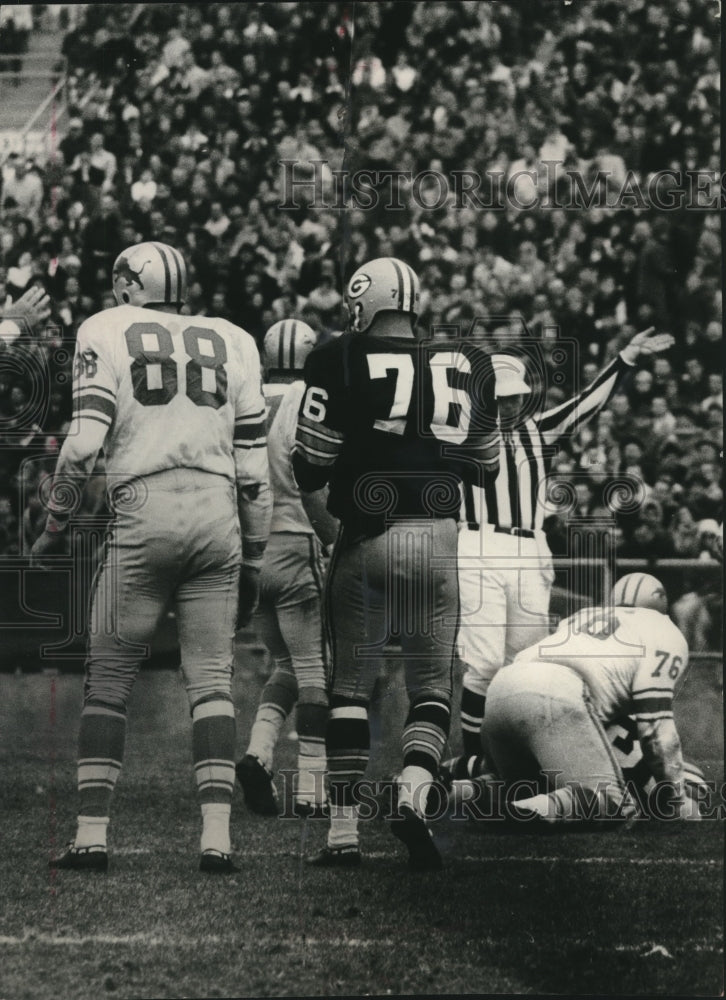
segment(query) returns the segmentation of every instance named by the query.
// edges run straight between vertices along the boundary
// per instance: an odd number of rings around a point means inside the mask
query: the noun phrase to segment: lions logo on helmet
[[[117,258],[113,266],[112,281],[114,295],[119,305],[128,304],[137,306],[154,305],[172,305],[180,307],[186,299],[187,273],[183,257],[176,249],[166,244],[155,242],[145,242],[126,249]]]
[[[624,607],[640,607],[652,609],[666,615],[668,608],[668,599],[664,588],[661,582],[653,576],[645,573],[631,573],[620,578],[613,587],[611,598],[613,606]]]
[[[316,344],[317,338],[315,333],[309,325],[299,320],[287,319],[277,322],[267,330],[263,344],[264,363],[268,371],[302,371],[305,360]]]
[[[398,312],[410,314],[414,320],[418,313],[420,297],[419,279],[411,267],[402,261],[392,257],[376,258],[355,270],[346,288],[345,299],[350,316],[349,330],[360,333],[365,332],[380,312]]]

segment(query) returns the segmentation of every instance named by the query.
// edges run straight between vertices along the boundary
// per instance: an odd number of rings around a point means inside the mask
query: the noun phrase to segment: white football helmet
[[[348,283],[345,293],[345,301],[350,315],[349,330],[360,333],[366,331],[377,314],[388,311],[410,314],[414,320],[418,313],[420,298],[420,285],[418,277],[409,265],[398,259],[384,256],[368,262],[357,269]]]
[[[611,597],[612,605],[618,607],[640,607],[652,609],[664,614],[668,612],[668,599],[662,583],[652,575],[640,572],[634,572],[620,578],[613,587]]]
[[[263,358],[265,367],[268,371],[301,372],[305,361],[317,342],[316,334],[309,325],[299,320],[291,319],[284,319],[271,326],[265,335],[263,343]]]
[[[139,306],[152,305],[173,305],[180,307],[186,301],[187,287],[187,276],[186,265],[182,256],[176,249],[166,244],[157,242],[144,242],[128,248],[118,256],[113,266],[112,281],[114,295],[119,305],[128,304]]]

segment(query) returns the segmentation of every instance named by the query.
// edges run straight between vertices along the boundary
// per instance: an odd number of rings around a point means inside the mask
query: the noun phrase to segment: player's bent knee
[[[230,664],[221,663],[212,665],[195,665],[193,669],[183,668],[187,695],[190,706],[218,697],[231,700],[232,669]]]
[[[84,689],[84,705],[93,704],[109,707],[125,712],[136,675],[136,670],[130,671],[116,671],[105,668],[101,670],[89,664]]]

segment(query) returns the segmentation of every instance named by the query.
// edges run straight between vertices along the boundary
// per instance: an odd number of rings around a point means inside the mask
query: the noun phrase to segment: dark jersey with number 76
[[[362,334],[347,334],[311,352],[304,369],[306,387],[299,413],[293,467],[300,488],[308,492],[330,484],[329,511],[341,520],[349,539],[379,535],[391,521],[413,518],[459,518],[461,477],[481,475],[483,464],[477,446],[483,435],[493,432],[497,419],[491,358],[472,344],[456,342],[420,342],[406,338],[383,338]]]

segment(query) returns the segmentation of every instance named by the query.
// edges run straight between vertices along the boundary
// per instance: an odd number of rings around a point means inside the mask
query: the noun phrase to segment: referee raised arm
[[[461,615],[459,638],[460,654],[465,666],[461,710],[464,757],[455,763],[453,777],[468,777],[467,760],[481,752],[480,732],[485,710],[486,693],[493,676],[520,651],[548,634],[550,592],[554,576],[551,553],[543,530],[545,485],[553,446],[599,412],[625,380],[639,356],[665,351],[675,342],[670,334],[655,334],[652,327],[637,334],[591,384],[573,398],[551,409],[528,416],[524,404],[530,390],[523,361],[513,356],[499,353],[493,356],[501,437],[499,472],[479,486],[466,486],[458,550]]]

